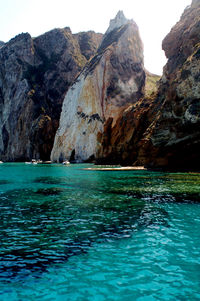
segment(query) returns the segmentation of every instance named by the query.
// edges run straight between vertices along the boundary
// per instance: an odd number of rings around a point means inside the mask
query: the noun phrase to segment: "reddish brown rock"
[[[104,127],[103,135],[99,136],[99,140],[101,144],[101,148],[99,149],[98,158],[97,162],[103,164],[113,164],[130,165],[134,164],[138,156],[138,144],[142,138],[144,133],[150,124],[150,121],[155,112],[154,111],[154,99],[152,94],[152,98],[150,97],[142,98],[133,105],[130,106],[120,114],[114,127],[112,127],[112,119],[108,119]]]
[[[118,119],[114,128],[110,126],[112,120],[108,120],[104,127],[104,132],[100,139],[102,147],[98,156],[102,159],[98,162],[115,163],[120,163],[123,165],[143,165],[154,168],[177,169],[200,169],[200,130],[200,38],[200,1],[193,1],[191,6],[185,10],[179,22],[174,26],[169,34],[163,41],[163,47],[168,58],[168,62],[164,69],[164,73],[158,85],[158,92],[153,91],[154,95],[149,91],[145,91],[148,97],[141,99],[134,105],[125,110]]]

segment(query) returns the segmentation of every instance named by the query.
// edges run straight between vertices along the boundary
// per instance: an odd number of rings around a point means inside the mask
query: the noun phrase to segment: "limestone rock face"
[[[200,1],[193,1],[190,7],[185,10],[179,22],[174,26],[169,34],[163,41],[163,47],[168,58],[168,62],[164,69],[164,73],[160,83],[158,96],[156,97],[154,106],[157,113],[151,120],[151,124],[143,136],[139,144],[138,159],[139,164],[146,164],[153,167],[163,167],[171,169],[175,168],[200,168],[200,159],[199,155],[200,151],[200,65]]]
[[[112,20],[110,27],[104,36],[101,44],[96,54],[86,66],[68,92],[63,103],[59,129],[56,134],[54,145],[51,156],[51,160],[58,161],[69,159],[79,161],[85,161],[97,158],[101,147],[101,141],[105,125],[109,123],[110,127],[114,127],[118,118],[122,111],[130,105],[136,102],[143,94],[144,90],[145,74],[143,64],[143,46],[139,35],[138,28],[134,21],[127,20],[119,12],[115,20]]]
[[[93,55],[98,46],[96,40],[95,33],[86,35],[88,44],[92,44],[93,37],[95,42],[92,49],[84,49],[84,44],[81,51],[79,42],[76,37],[72,34],[69,28],[55,29],[36,38],[32,39],[28,33],[19,35],[0,48],[0,150],[0,156],[1,160],[10,161],[20,161],[29,160],[32,158],[39,158],[45,160],[49,159],[55,135],[58,125],[63,100],[67,90],[78,74],[87,62],[86,56],[82,54],[85,50],[88,58]]]

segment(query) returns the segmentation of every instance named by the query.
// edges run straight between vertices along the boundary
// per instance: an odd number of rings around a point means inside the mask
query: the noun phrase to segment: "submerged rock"
[[[109,27],[96,54],[83,70],[68,92],[66,96],[63,104],[59,128],[56,135],[54,145],[51,156],[51,160],[58,161],[69,160],[84,161],[91,160],[98,157],[98,153],[101,146],[101,137],[104,132],[105,126],[108,122],[112,128],[114,127],[118,118],[122,111],[130,105],[137,102],[144,92],[145,74],[143,63],[143,46],[139,34],[138,28],[135,22],[126,19],[121,11],[119,12],[114,20],[111,20]]]
[[[49,160],[55,134],[58,126],[62,104],[66,92],[87,61],[86,57],[89,58],[93,55],[97,48],[101,38],[101,34],[89,33],[83,33],[87,40],[87,48],[80,42],[77,35],[73,35],[68,27],[63,29],[55,29],[36,38],[32,39],[28,33],[18,35],[0,48],[0,150],[0,157],[6,161],[28,161],[34,158],[45,160]]]

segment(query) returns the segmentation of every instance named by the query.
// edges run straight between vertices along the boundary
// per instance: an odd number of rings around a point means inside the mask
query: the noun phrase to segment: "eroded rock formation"
[[[163,48],[168,58],[163,75],[158,84],[157,93],[155,89],[148,90],[157,78],[147,73],[148,82],[146,86],[146,97],[139,100],[136,104],[132,105],[121,113],[114,127],[112,127],[108,122],[105,126],[101,140],[101,147],[98,156],[98,162],[103,163],[119,163],[123,165],[144,165],[155,168],[180,169],[189,169],[200,168],[200,132],[199,130],[200,122],[200,36],[200,1],[193,1],[190,7],[185,10],[180,20],[172,29],[163,42]]]
[[[125,18],[122,12],[119,12],[114,20],[111,20],[109,27],[96,54],[86,66],[66,95],[63,105],[59,128],[56,135],[51,157],[55,161],[62,161],[68,159],[79,161],[85,161],[97,158],[101,145],[101,141],[104,130],[108,125],[113,129],[119,116],[129,105],[137,102],[139,98],[143,96],[144,92],[145,74],[143,63],[143,46],[141,41],[136,23]]]
[[[163,75],[158,85],[158,92],[154,91],[130,107],[121,113],[114,128],[107,124],[101,139],[101,147],[99,155],[99,162],[108,163],[120,163],[124,165],[144,165],[155,168],[159,167],[170,169],[189,169],[200,168],[200,133],[199,129],[200,123],[200,38],[200,1],[193,1],[191,6],[185,10],[180,20],[172,29],[163,42],[163,48],[168,58]]]
[[[98,151],[97,162],[103,164],[113,164],[130,165],[135,164],[138,156],[138,145],[144,134],[147,129],[151,123],[152,118],[157,114],[157,107],[155,110],[155,98],[157,94],[157,88],[160,77],[156,75],[150,73],[146,70],[145,93],[145,97],[140,98],[136,103],[131,105],[126,109],[120,113],[117,120],[115,125],[113,127],[109,121],[105,124],[103,133],[100,138],[101,143]]]
[[[115,19],[111,20],[110,25],[104,36],[93,32],[72,34],[69,28],[55,29],[33,40],[29,34],[21,34],[7,43],[0,42],[0,159],[10,161],[28,160],[34,157],[48,160],[54,141],[54,145],[51,155],[52,160],[59,162],[64,160],[87,161],[95,160],[102,163],[115,163],[125,165],[145,165],[153,168],[158,167],[170,169],[200,169],[200,134],[199,129],[200,121],[200,0],[193,0],[191,6],[187,7],[180,20],[172,29],[162,43],[168,60],[161,79],[144,70],[143,63],[143,48],[137,26],[134,21],[127,20],[120,10]],[[62,110],[59,129],[57,131],[61,108]],[[154,84],[159,80],[156,89]]]
[[[158,96],[155,100],[154,108],[157,112],[139,145],[138,158],[138,162],[153,167],[162,167],[170,169],[200,169],[200,133],[199,129],[200,123],[200,0],[193,1],[190,7],[186,8],[180,20],[172,29],[163,42],[163,48],[168,58],[160,84]]]
[[[100,33],[96,33],[93,31],[89,31],[87,32],[82,32],[73,35],[77,40],[80,47],[81,54],[88,60],[93,57],[96,52],[98,48],[101,43],[103,35]]]
[[[29,160],[32,158],[39,158],[45,160],[49,159],[56,131],[58,126],[63,99],[69,87],[86,63],[89,58],[94,55],[103,35],[92,32],[73,35],[68,27],[63,29],[55,29],[40,36],[34,39],[27,33],[19,35],[5,44],[0,49],[0,152],[0,156],[1,160],[10,161],[20,161]],[[81,38],[83,34],[87,42],[84,44]]]

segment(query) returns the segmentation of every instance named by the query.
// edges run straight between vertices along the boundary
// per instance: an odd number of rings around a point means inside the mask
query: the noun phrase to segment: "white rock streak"
[[[85,161],[97,157],[101,142],[101,138],[104,130],[104,126],[108,120],[111,121],[111,126],[114,126],[119,114],[132,103],[136,102],[142,92],[144,81],[143,56],[143,46],[139,36],[138,29],[134,22],[127,20],[120,10],[115,19],[110,21],[110,26],[104,37],[102,44],[104,47],[100,49],[90,62],[84,69],[77,79],[73,86],[69,89],[64,101],[60,121],[60,125],[55,138],[53,149],[51,155],[51,160],[59,162],[67,160]],[[115,32],[114,29],[119,27],[119,31]],[[111,37],[107,34],[111,33]],[[113,31],[113,37],[111,32]]]

